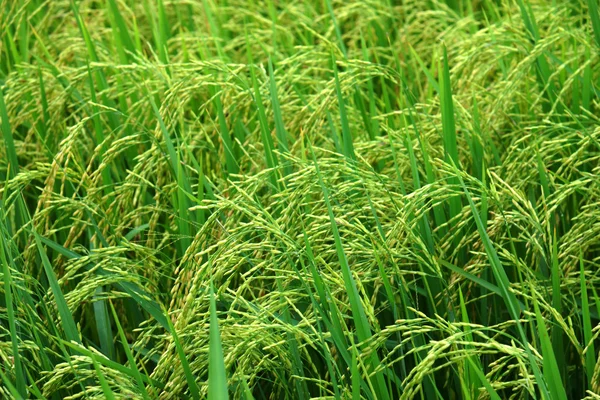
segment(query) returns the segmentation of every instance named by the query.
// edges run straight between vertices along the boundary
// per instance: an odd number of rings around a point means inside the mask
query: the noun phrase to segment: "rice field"
[[[0,0],[0,399],[379,399],[600,399],[600,4],[595,0]]]

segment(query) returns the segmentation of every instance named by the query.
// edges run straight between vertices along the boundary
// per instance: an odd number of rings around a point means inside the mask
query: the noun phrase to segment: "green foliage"
[[[599,328],[600,324],[600,118],[600,9],[596,0],[389,0],[174,1],[166,0],[16,0],[0,2],[0,398],[285,399],[407,399],[600,398]]]

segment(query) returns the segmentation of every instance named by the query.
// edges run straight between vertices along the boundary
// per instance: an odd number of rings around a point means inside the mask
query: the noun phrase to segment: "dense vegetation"
[[[305,399],[312,398],[358,399],[533,399],[600,398],[600,18],[598,0],[81,0],[0,0],[0,397],[15,398]]]

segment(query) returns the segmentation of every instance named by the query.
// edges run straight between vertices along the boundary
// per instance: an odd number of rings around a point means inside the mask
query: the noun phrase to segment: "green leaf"
[[[329,218],[336,250],[341,269],[345,287],[348,296],[359,341],[364,342],[368,340],[372,335],[369,323],[354,279],[352,275],[342,243],[329,197],[329,191],[325,185],[314,153],[311,146],[311,151],[318,180],[322,190]],[[390,399],[389,394],[382,373],[377,373],[373,383],[378,398],[385,399]],[[370,365],[375,369],[380,363],[378,356],[374,352],[370,359]]]
[[[568,399],[565,392],[553,349],[544,320],[541,314],[535,292],[533,295],[533,302],[536,318],[539,338],[542,346],[543,364],[543,371],[550,390],[550,399],[564,400]]]
[[[228,391],[226,370],[225,366],[218,321],[216,309],[216,302],[214,290],[211,281],[210,288],[210,331],[209,354],[209,377],[208,400],[228,400]]]
[[[600,47],[600,16],[598,4],[598,0],[587,0],[588,5],[590,17],[592,24],[594,35],[595,40],[598,47]]]
[[[587,347],[585,355],[585,363],[588,386],[591,390],[592,386],[596,362],[596,357],[595,348],[593,340],[594,336],[592,330],[592,326],[589,306],[588,293],[583,260],[583,255],[580,251],[579,259],[580,263],[580,278],[581,300],[581,309],[583,326],[584,342],[584,347]]]

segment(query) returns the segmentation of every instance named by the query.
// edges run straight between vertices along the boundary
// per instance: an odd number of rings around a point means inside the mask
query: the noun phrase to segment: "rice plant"
[[[378,399],[600,399],[600,7],[597,0],[103,0],[0,0],[0,397],[20,399]]]

